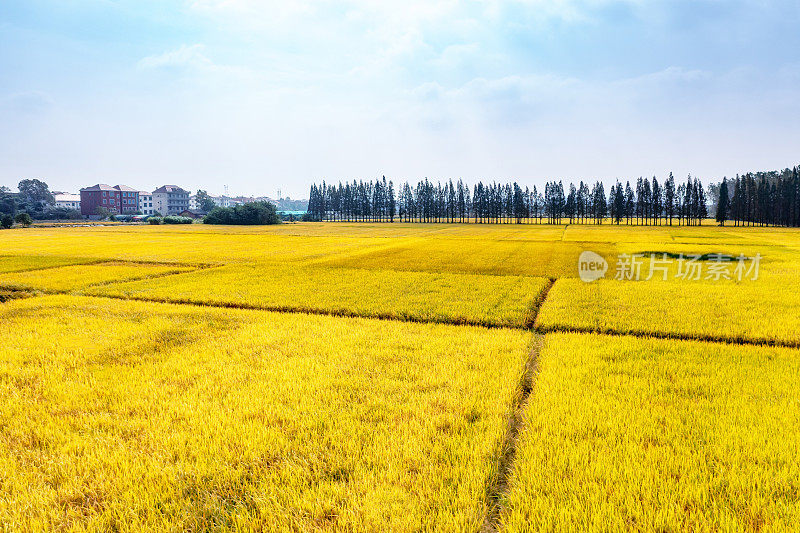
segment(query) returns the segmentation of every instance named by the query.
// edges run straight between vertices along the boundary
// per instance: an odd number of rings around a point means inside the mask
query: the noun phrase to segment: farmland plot
[[[800,360],[794,349],[734,346],[687,341],[657,340],[560,333],[548,335],[539,358],[540,372],[528,407],[502,522],[506,531],[696,530],[760,530],[785,531],[793,529],[800,520]]]
[[[309,311],[349,316],[370,316],[408,320],[474,324],[492,326],[523,327],[531,318],[532,306],[548,283],[547,279],[516,276],[488,276],[332,268],[270,267],[266,265],[229,265],[161,279],[108,285],[91,289],[92,294],[163,301],[236,306],[277,310]]]
[[[509,416],[517,399],[531,339],[523,331],[205,308],[58,295],[0,303],[0,428],[0,522],[13,530],[42,529],[104,530],[115,529],[183,530],[292,529],[419,529],[476,530],[485,518],[487,488],[497,474],[497,460]]]
[[[87,287],[98,284],[147,278],[185,272],[193,268],[177,265],[117,262],[108,262],[58,267],[44,270],[34,270],[3,275],[0,279],[0,288],[11,288],[23,290],[68,291]]]

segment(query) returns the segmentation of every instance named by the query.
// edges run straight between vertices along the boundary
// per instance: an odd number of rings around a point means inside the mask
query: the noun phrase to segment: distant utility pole
[[[278,195],[278,199],[281,199],[281,191],[279,188],[278,190],[277,193],[278,191],[277,197]]]

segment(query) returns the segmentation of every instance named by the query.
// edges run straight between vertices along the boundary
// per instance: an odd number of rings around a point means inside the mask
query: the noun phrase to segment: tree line
[[[635,184],[615,182],[607,196],[603,183],[599,180],[591,186],[581,181],[577,186],[571,182],[566,190],[562,181],[548,181],[543,190],[523,188],[517,183],[478,182],[471,190],[462,180],[433,183],[426,178],[413,186],[406,182],[395,192],[394,183],[384,177],[374,181],[357,181],[334,184],[312,184],[308,204],[308,219],[318,221],[347,221],[392,222],[396,219],[403,222],[547,223],[589,223],[600,224],[609,219],[615,224],[657,225],[666,224],[697,225],[709,215],[707,196],[700,181],[689,176],[685,183],[678,183],[671,173],[663,184],[655,177],[651,179],[639,178]]]
[[[800,226],[800,167],[795,167],[781,171],[749,173],[730,181],[724,178],[719,188],[716,216],[716,220],[722,225],[729,220],[736,226],[783,226],[796,227]]]

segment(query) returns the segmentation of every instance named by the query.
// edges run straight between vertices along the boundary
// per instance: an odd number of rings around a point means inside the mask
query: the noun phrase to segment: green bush
[[[83,217],[79,210],[53,207],[44,212],[43,218],[47,220],[81,220]]]
[[[204,219],[204,224],[237,225],[267,225],[280,223],[280,219],[277,213],[275,205],[267,202],[252,202],[230,208],[216,207]]]
[[[147,219],[148,223],[152,225],[160,225],[162,222],[162,217],[152,216]]]
[[[11,215],[7,214],[0,217],[0,228],[7,229],[11,228],[13,225],[14,221]]]
[[[14,220],[19,224],[27,227],[31,225],[33,221],[30,215],[26,212],[22,212],[17,214]]]
[[[194,220],[193,218],[180,216],[169,215],[163,218],[163,222],[166,224],[192,224]]]

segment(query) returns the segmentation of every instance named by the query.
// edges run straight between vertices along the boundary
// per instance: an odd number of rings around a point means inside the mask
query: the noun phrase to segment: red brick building
[[[86,216],[97,215],[97,209],[101,207],[107,209],[110,213],[117,214],[137,214],[139,207],[138,190],[122,185],[111,186],[104,184],[98,184],[80,190],[81,200],[81,213]]]

